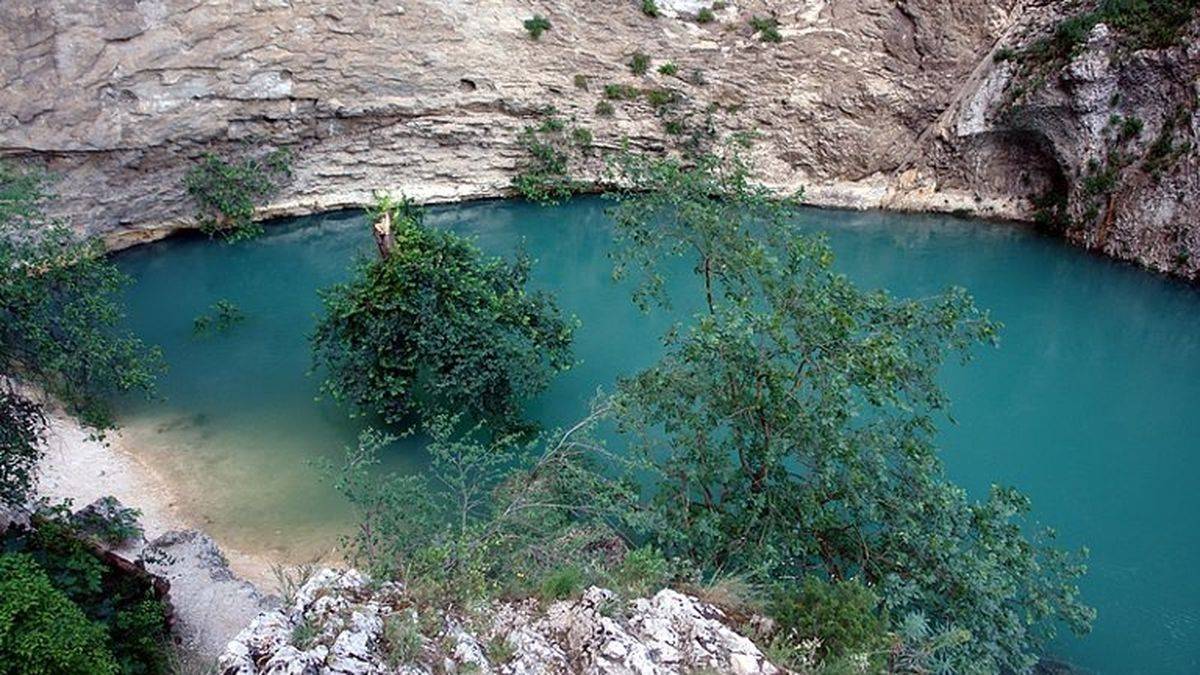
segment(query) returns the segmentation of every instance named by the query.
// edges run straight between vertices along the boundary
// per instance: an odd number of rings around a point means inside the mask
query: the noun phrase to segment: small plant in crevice
[[[699,10],[696,16],[697,23],[702,24],[712,23],[715,19],[714,11],[708,7],[704,7]]]
[[[604,98],[611,100],[633,100],[638,98],[642,94],[642,90],[631,85],[611,83],[604,86]]]
[[[609,101],[602,100],[597,103],[595,107],[595,115],[602,117],[612,117],[616,111],[613,106]]]
[[[201,231],[212,237],[219,237],[231,242],[254,238],[262,233],[261,225],[253,221],[254,212],[259,202],[276,191],[285,179],[291,176],[291,153],[286,149],[278,149],[259,157],[252,157],[231,163],[214,154],[206,154],[198,165],[189,170],[184,179],[186,190],[198,207],[198,220]]]
[[[636,75],[643,75],[648,72],[651,61],[650,57],[646,54],[639,51],[632,54],[628,65],[632,73]]]
[[[246,317],[243,311],[234,303],[226,299],[221,299],[210,305],[210,311],[193,318],[193,333],[198,336],[203,336],[228,330],[233,326],[244,321]]]
[[[642,13],[651,17],[658,17],[660,13],[656,0],[642,0],[641,8]]]
[[[539,40],[542,34],[552,28],[550,21],[544,16],[535,14],[533,17],[524,21],[523,26],[533,40]]]
[[[762,17],[755,15],[750,19],[749,24],[753,32],[758,34],[761,40],[768,43],[778,43],[782,42],[782,36],[779,32],[779,22],[774,16]]]
[[[589,78],[583,74],[575,74],[573,80],[575,88],[586,91],[589,89]]]
[[[1144,170],[1156,181],[1160,180],[1163,174],[1176,164],[1178,160],[1187,155],[1192,149],[1192,143],[1187,140],[1177,141],[1175,137],[1177,129],[1186,125],[1188,117],[1188,111],[1185,105],[1180,105],[1171,116],[1165,119],[1158,135],[1147,149],[1143,163]]]
[[[675,76],[678,72],[678,66],[673,62],[666,62],[657,69],[659,73],[666,76]]]

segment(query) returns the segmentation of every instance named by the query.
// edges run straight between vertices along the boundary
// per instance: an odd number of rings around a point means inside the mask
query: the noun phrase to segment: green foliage
[[[638,98],[642,92],[639,88],[630,85],[610,83],[605,85],[604,90],[604,95],[606,99],[615,100],[633,100]]]
[[[1103,0],[1096,8],[1067,18],[1057,26],[1051,35],[1030,45],[1020,56],[1036,63],[1058,63],[1070,58],[1077,53],[1097,24],[1104,23],[1114,30],[1120,43],[1126,48],[1133,50],[1166,48],[1178,43],[1185,28],[1200,6],[1200,0]]]
[[[106,649],[115,661],[118,671],[125,674],[165,673],[169,665],[169,638],[163,606],[145,582],[108,567],[95,555],[85,540],[89,535],[79,531],[69,519],[69,509],[65,504],[40,512],[34,519],[35,529],[31,531],[10,530],[4,537],[3,549],[26,556],[36,562],[54,588],[79,610],[99,631]]]
[[[641,7],[641,11],[647,16],[654,17],[658,17],[660,12],[656,2],[656,0],[642,0]]]
[[[998,63],[1017,60],[1019,57],[1019,53],[1011,47],[1006,46],[997,50],[994,55],[994,61]]]
[[[653,89],[646,91],[647,102],[656,109],[666,107],[677,103],[679,99],[679,94],[675,90],[669,89]]]
[[[100,675],[119,672],[116,661],[106,646],[104,629],[90,621],[64,594],[55,588],[46,574],[30,556],[17,554],[0,554],[0,671],[7,673]]]
[[[542,15],[534,15],[533,17],[524,21],[524,27],[533,40],[538,40],[543,33],[552,28],[550,21]]]
[[[880,614],[880,600],[871,590],[856,580],[827,582],[810,575],[801,583],[778,587],[768,609],[769,614],[776,620],[780,632],[793,640],[816,637],[821,640],[819,655],[823,657],[838,657],[853,654],[868,654],[883,648],[887,626]]]
[[[553,571],[545,577],[540,586],[540,594],[543,600],[550,602],[566,599],[578,594],[582,589],[584,582],[583,572],[577,566],[566,566]]]
[[[706,7],[699,10],[696,17],[697,23],[703,24],[712,23],[715,19],[714,11],[710,8]]]
[[[636,75],[643,75],[648,72],[651,61],[649,56],[641,52],[635,52],[631,57],[628,65],[632,73]]]
[[[1072,223],[1069,213],[1069,199],[1065,191],[1050,189],[1033,200],[1035,223],[1043,227],[1060,232],[1070,228]]]
[[[584,127],[576,127],[571,130],[571,138],[575,145],[582,149],[587,149],[591,147],[594,141],[593,133],[588,129]]]
[[[955,666],[1025,671],[1058,622],[1080,632],[1087,630],[1094,612],[1079,602],[1075,581],[1084,569],[1074,558],[1050,546],[1052,533],[1027,538],[1021,527],[1029,502],[1016,491],[997,487],[986,501],[974,502],[946,478],[934,444],[937,413],[949,404],[936,379],[945,357],[969,358],[976,345],[993,341],[998,327],[958,288],[920,300],[898,300],[881,291],[863,291],[833,269],[833,254],[824,239],[798,231],[783,204],[749,180],[749,168],[735,157],[723,161],[706,155],[687,167],[671,160],[625,159],[623,192],[614,213],[621,250],[615,257],[618,276],[637,271],[636,301],[669,304],[659,269],[662,260],[675,256],[693,257],[703,309],[690,327],[666,336],[666,355],[658,364],[620,383],[614,405],[634,457],[654,467],[653,540],[667,555],[689,559],[703,571],[744,573],[762,581],[818,573],[831,578],[859,577],[878,591],[889,617],[919,612],[974,637],[944,656]]]
[[[1188,117],[1188,110],[1184,105],[1180,105],[1172,115],[1165,119],[1157,137],[1147,150],[1144,162],[1144,168],[1156,180],[1174,165],[1191,150],[1191,142],[1185,140],[1177,142],[1175,137],[1177,129],[1186,125]]]
[[[604,117],[612,117],[615,112],[613,105],[607,101],[599,101],[595,107],[595,112],[597,116]]]
[[[375,432],[366,432],[340,469],[326,465],[336,488],[348,498],[359,517],[359,528],[344,543],[350,559],[380,579],[399,578],[414,592],[433,599],[439,606],[447,602],[468,606],[508,590],[529,591],[531,581],[545,579],[552,572],[568,566],[580,572],[603,563],[592,561],[614,545],[613,526],[635,503],[635,489],[629,481],[613,479],[611,470],[622,461],[606,455],[590,435],[604,411],[597,410],[572,428],[526,443],[512,435],[494,436],[481,427],[464,428],[455,417],[436,420],[426,430],[430,435],[431,469],[422,476],[379,475],[377,454],[389,439]]]
[[[611,577],[617,589],[630,597],[646,596],[664,587],[670,579],[672,574],[671,566],[658,549],[650,545],[646,545],[628,552],[620,564],[613,570]]]
[[[251,157],[232,164],[213,154],[206,154],[198,165],[189,170],[185,178],[185,187],[199,209],[198,218],[201,230],[210,236],[219,236],[231,242],[254,238],[262,233],[262,227],[252,219],[258,202],[273,193],[278,187],[281,180],[291,175],[289,150],[275,150],[260,158]]]
[[[586,75],[580,74],[575,74],[573,81],[575,88],[585,91],[589,89],[589,79]]]
[[[193,321],[193,332],[197,335],[205,335],[215,332],[223,332],[235,325],[244,321],[246,317],[243,311],[234,303],[226,299],[220,299],[210,307],[210,312],[199,315]]]
[[[0,378],[19,378],[58,398],[90,425],[101,428],[112,425],[106,400],[114,392],[149,391],[162,362],[159,353],[129,334],[117,329],[123,316],[118,299],[128,280],[105,256],[101,243],[79,237],[65,225],[46,216],[42,208],[48,199],[45,176],[35,171],[21,171],[0,161],[0,268],[7,270],[0,280]],[[3,437],[17,439],[17,455],[33,427],[4,429]],[[5,422],[32,421],[31,417],[19,409],[2,417]]]
[[[782,37],[778,30],[779,25],[778,20],[774,17],[760,17],[756,15],[750,19],[749,23],[753,31],[758,34],[760,38],[763,42],[774,43],[782,42]]]
[[[416,621],[409,614],[390,614],[384,619],[383,648],[389,667],[396,668],[414,662],[421,653],[424,643],[424,639]]]
[[[672,62],[666,62],[657,69],[659,73],[666,76],[675,76],[678,72],[678,66]]]
[[[543,389],[554,373],[570,368],[574,321],[563,317],[550,295],[526,290],[531,261],[521,254],[512,262],[487,257],[466,238],[424,225],[421,210],[407,201],[385,205],[391,215],[394,248],[387,258],[361,262],[351,280],[322,292],[325,311],[312,339],[315,363],[328,371],[321,390],[340,401],[349,401],[362,411],[378,414],[391,424],[406,424],[414,414],[427,421],[445,411],[463,412],[472,417],[491,421],[498,429],[520,426],[520,404]]]
[[[37,468],[42,455],[42,440],[47,425],[42,406],[8,389],[9,385],[0,383],[0,507],[19,507],[33,496],[37,478]]]
[[[563,133],[567,125],[561,120],[550,114],[539,127],[528,126],[523,131],[519,143],[527,154],[527,159],[512,181],[513,188],[526,199],[545,205],[554,205],[566,199],[579,190],[581,186],[569,176],[571,140]]]

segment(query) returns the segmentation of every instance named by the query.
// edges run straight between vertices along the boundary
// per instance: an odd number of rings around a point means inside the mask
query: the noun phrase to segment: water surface
[[[1018,227],[941,217],[807,210],[800,213],[805,227],[829,232],[841,269],[863,285],[887,287],[899,295],[928,295],[952,284],[965,286],[1005,325],[1000,348],[983,350],[973,363],[944,373],[957,424],[944,423],[941,442],[952,476],[979,496],[994,482],[1013,484],[1033,497],[1036,519],[1057,528],[1065,545],[1089,545],[1093,558],[1083,591],[1101,613],[1091,637],[1060,640],[1056,654],[1104,673],[1200,673],[1200,480],[1193,457],[1200,445],[1200,293],[1196,289],[1094,256]],[[318,401],[307,340],[320,305],[315,291],[345,278],[355,255],[371,253],[373,245],[362,218],[354,213],[282,221],[257,241],[230,246],[184,237],[122,253],[117,263],[137,280],[129,295],[131,323],[145,338],[162,346],[171,369],[161,382],[162,400],[126,403],[122,415],[131,446],[177,486],[182,505],[222,542],[295,560],[331,554],[331,546],[348,522],[347,508],[321,480],[311,460],[338,457],[362,427],[329,401]],[[550,209],[517,202],[488,202],[433,209],[429,222],[474,236],[487,251],[506,254],[521,244],[539,261],[532,281],[556,293],[562,306],[581,320],[575,351],[581,362],[530,407],[534,417],[553,427],[579,418],[596,389],[652,363],[662,350],[657,339],[673,319],[639,313],[609,275],[610,226],[600,199],[588,198]],[[241,306],[248,319],[225,333],[197,338],[191,321],[220,298]],[[419,441],[400,442],[385,458],[388,469],[413,472],[425,466]],[[676,264],[672,283],[688,283],[687,268]]]

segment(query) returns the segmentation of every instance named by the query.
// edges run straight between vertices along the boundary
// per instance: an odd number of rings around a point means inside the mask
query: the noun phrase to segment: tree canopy
[[[520,425],[520,403],[544,389],[552,375],[573,365],[571,349],[575,321],[562,315],[551,295],[526,288],[532,260],[520,254],[512,262],[488,257],[464,237],[424,225],[422,209],[407,201],[381,200],[373,216],[390,218],[391,251],[384,257],[361,261],[351,280],[323,292],[325,313],[313,336],[315,363],[328,372],[322,390],[394,424],[409,425],[413,416],[430,419],[439,413],[451,412],[490,422],[497,431]]]
[[[824,238],[803,233],[793,225],[785,206],[749,181],[747,168],[739,159],[708,156],[688,167],[671,160],[626,160],[627,191],[613,209],[623,250],[617,255],[618,269],[637,269],[642,277],[636,296],[644,306],[668,301],[658,273],[659,261],[669,255],[693,255],[705,308],[689,326],[666,337],[668,353],[657,365],[621,382],[615,401],[617,417],[637,454],[655,467],[654,509],[662,526],[651,534],[665,549],[712,570],[741,571],[761,580],[798,579],[814,574],[829,580],[858,579],[878,590],[888,617],[941,626],[954,644],[937,655],[952,668],[1028,669],[1057,622],[1085,632],[1094,612],[1079,602],[1075,581],[1084,569],[1075,558],[1047,545],[1054,535],[1027,536],[1022,522],[1030,503],[1014,489],[997,487],[979,503],[946,478],[934,441],[937,414],[949,404],[936,379],[946,357],[970,358],[972,346],[993,341],[999,328],[960,288],[919,300],[897,299],[882,291],[864,291],[833,269],[833,253]]]

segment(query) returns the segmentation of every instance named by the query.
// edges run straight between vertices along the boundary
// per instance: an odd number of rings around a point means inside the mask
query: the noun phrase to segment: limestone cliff
[[[996,48],[1044,30],[1066,9],[1034,0],[748,0],[726,3],[709,23],[697,22],[698,0],[659,0],[660,16],[646,17],[635,0],[205,0],[110,0],[11,0],[0,7],[0,153],[45,164],[60,175],[61,214],[119,247],[189,223],[194,213],[181,184],[186,170],[207,150],[233,155],[247,148],[291,146],[297,158],[294,179],[262,215],[294,213],[364,204],[374,189],[400,190],[429,201],[503,195],[523,157],[518,134],[549,106],[592,130],[598,147],[614,147],[626,136],[638,149],[659,150],[678,143],[647,98],[613,102],[613,116],[596,114],[606,83],[675,90],[683,113],[702,117],[720,133],[757,129],[756,159],[766,181],[783,188],[805,187],[813,204],[970,212],[986,216],[1030,218],[1046,184],[1059,184],[1075,158],[1066,148],[1073,129],[1029,135],[999,123]],[[1195,268],[1160,265],[1157,239],[1169,229],[1194,242],[1194,214],[1161,208],[1150,221],[1136,209],[1114,217],[1101,241],[1074,235],[1073,239],[1117,255],[1189,275]],[[1172,82],[1184,82],[1196,54],[1181,49],[1147,56],[1147,68],[1114,76],[1135,79],[1158,63],[1180,64]],[[748,24],[752,15],[777,17],[782,42],[766,43]],[[553,27],[535,42],[521,25],[535,13],[548,17]],[[627,65],[635,50],[652,57],[650,73],[636,77]],[[656,72],[667,61],[678,67],[671,76]],[[1042,96],[1053,97],[1060,87],[1055,79]],[[1067,109],[1061,117],[1075,121],[1081,113]],[[1158,123],[1146,115],[1148,139]],[[1174,99],[1180,87],[1154,94]]]

